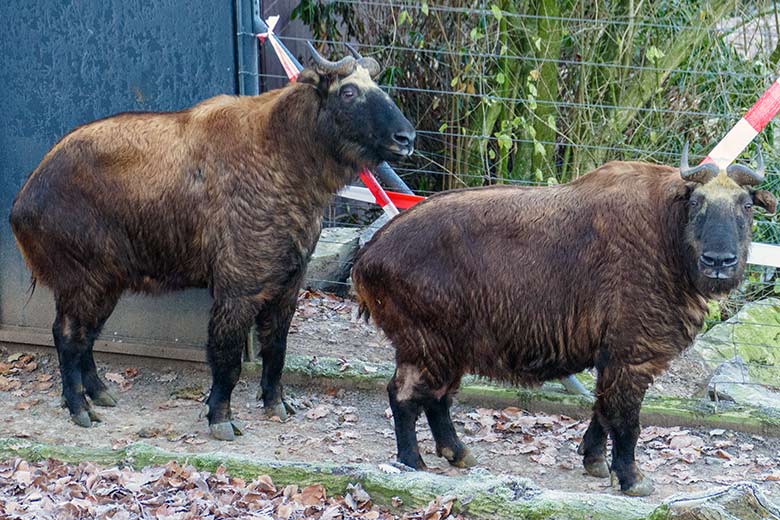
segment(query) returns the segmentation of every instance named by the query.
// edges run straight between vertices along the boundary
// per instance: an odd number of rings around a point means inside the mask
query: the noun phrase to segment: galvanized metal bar
[[[239,94],[244,95],[259,95],[258,56],[258,43],[255,37],[253,28],[255,16],[259,17],[259,0],[235,0],[236,26],[237,71]]]

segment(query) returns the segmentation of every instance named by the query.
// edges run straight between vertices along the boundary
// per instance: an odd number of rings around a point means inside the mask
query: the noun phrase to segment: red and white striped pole
[[[753,140],[780,111],[780,78],[778,78],[749,110],[746,114],[712,150],[702,163],[713,163],[723,170],[738,157]],[[753,242],[748,260],[752,264],[780,267],[780,246],[762,243]]]
[[[774,116],[780,112],[780,77],[765,92],[761,97],[749,110],[745,115],[712,150],[702,163],[713,163],[723,170],[736,159],[752,141],[765,127]]]

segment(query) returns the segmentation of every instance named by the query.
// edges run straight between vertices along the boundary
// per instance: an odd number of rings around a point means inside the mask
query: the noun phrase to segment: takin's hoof
[[[81,427],[88,428],[92,426],[92,422],[91,415],[88,411],[84,410],[78,413],[70,415],[72,421],[77,425]]]
[[[584,468],[588,475],[599,478],[606,478],[610,477],[610,470],[608,465],[605,459],[601,458],[592,461],[584,462],[583,463]]]
[[[456,460],[453,450],[448,447],[441,449],[440,456],[444,457],[452,466],[459,468],[469,468],[477,465],[477,459],[468,449],[464,449],[460,458]]]
[[[282,402],[276,404],[269,407],[267,406],[264,408],[265,414],[268,418],[278,417],[281,422],[285,422],[289,419],[288,410],[292,410],[286,402]],[[290,413],[294,413],[294,410]]]
[[[650,495],[654,492],[654,485],[652,479],[645,477],[639,472],[637,481],[627,489],[621,489],[622,493],[628,496],[637,497],[642,497]],[[613,486],[618,482],[618,478],[615,472],[611,472],[611,482]]]
[[[91,399],[92,403],[98,406],[107,407],[113,407],[117,406],[117,399],[108,390],[103,390],[96,393]]]
[[[428,468],[420,456],[415,464],[407,464],[398,460],[389,464],[402,472],[428,471]]]
[[[211,436],[218,440],[229,441],[233,441],[237,435],[242,435],[242,431],[231,421],[225,421],[227,422],[215,423],[209,425]]]

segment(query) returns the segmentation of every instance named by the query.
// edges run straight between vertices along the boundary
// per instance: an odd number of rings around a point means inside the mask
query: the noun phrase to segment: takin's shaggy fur
[[[207,354],[213,378],[208,404],[211,429],[216,438],[231,439],[239,431],[231,424],[230,395],[240,373],[242,348],[251,325],[256,322],[263,361],[262,396],[268,413],[284,416],[280,382],[288,330],[305,269],[318,239],[323,211],[336,192],[363,167],[411,154],[415,131],[388,96],[379,89],[361,64],[347,57],[338,72],[306,69],[295,84],[255,97],[216,96],[180,113],[125,113],[87,124],[70,132],[49,151],[17,195],[10,217],[13,232],[34,280],[53,290],[57,312],[53,328],[63,380],[63,396],[75,423],[85,426],[98,419],[85,397],[96,404],[114,406],[115,401],[97,375],[91,346],[124,290],[151,293],[194,287],[208,288],[214,299],[208,330]]]
[[[396,372],[388,387],[395,422],[399,461],[413,467],[423,467],[413,426],[421,410],[425,410],[439,454],[458,467],[476,462],[456,436],[448,410],[464,372],[519,384],[534,384],[597,367],[598,375],[594,415],[581,448],[587,470],[598,476],[610,475],[605,460],[606,435],[611,434],[614,442],[612,468],[627,494],[647,494],[653,489],[648,479],[643,481],[633,459],[639,429],[639,408],[647,387],[675,356],[688,347],[705,319],[707,298],[730,291],[741,279],[749,244],[753,202],[774,211],[775,202],[770,193],[740,186],[723,173],[705,183],[685,182],[676,168],[640,163],[610,163],[567,185],[539,188],[500,186],[452,191],[435,195],[392,221],[360,252],[351,273],[363,312],[371,316],[396,348]],[[698,262],[727,251],[721,266],[704,276]]]

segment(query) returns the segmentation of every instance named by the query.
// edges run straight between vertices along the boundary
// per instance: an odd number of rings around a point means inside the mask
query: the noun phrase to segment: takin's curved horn
[[[350,44],[345,42],[344,44],[350,53],[356,60],[358,65],[360,65],[368,71],[371,78],[374,79],[381,73],[381,68],[377,61],[369,57],[368,58],[364,57]]]
[[[683,179],[690,182],[694,182],[704,184],[718,175],[719,171],[717,165],[710,163],[703,164],[693,168],[690,168],[688,164],[688,157],[689,143],[686,142],[683,149],[680,164],[680,174]]]
[[[306,41],[314,62],[316,66],[324,72],[330,73],[334,73],[345,76],[350,74],[355,71],[356,62],[355,58],[351,56],[347,56],[336,62],[330,61],[321,56],[311,43],[312,42]]]
[[[728,177],[741,186],[758,186],[764,181],[765,175],[765,166],[760,148],[758,146],[756,160],[757,165],[755,171],[745,166],[737,164],[730,165],[727,169],[727,173]]]

